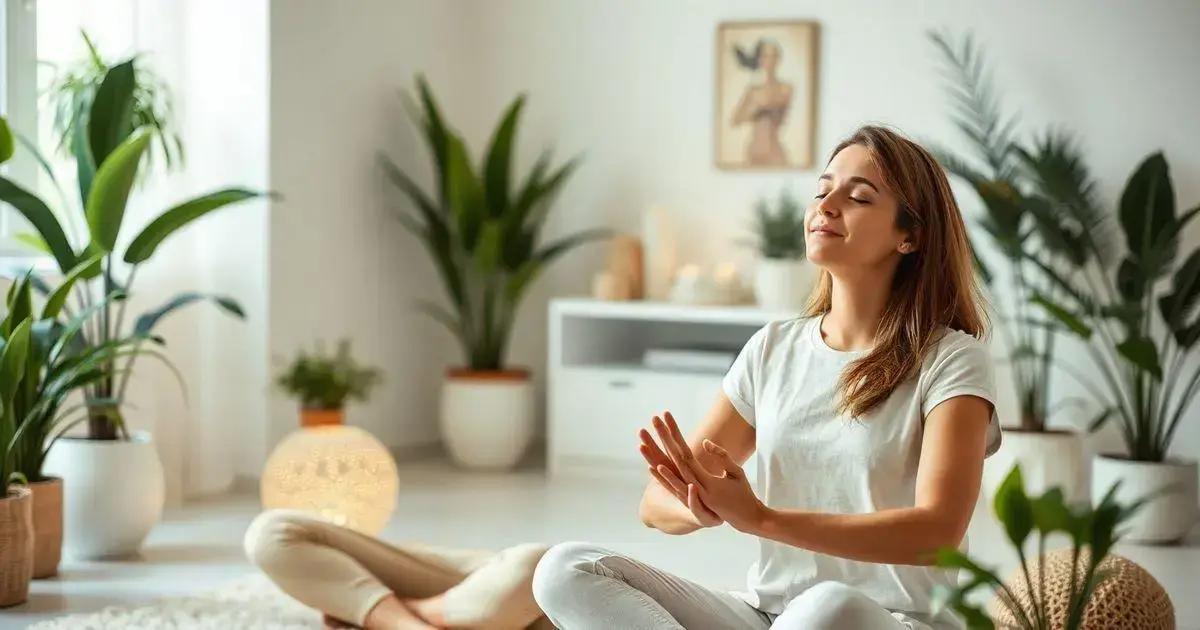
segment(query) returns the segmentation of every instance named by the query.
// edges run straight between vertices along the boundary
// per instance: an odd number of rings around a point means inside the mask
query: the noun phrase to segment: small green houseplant
[[[997,489],[993,503],[994,511],[1019,559],[1024,598],[1018,596],[1013,586],[954,547],[940,548],[936,554],[936,566],[964,571],[969,579],[954,588],[940,590],[936,595],[940,605],[949,607],[961,614],[971,629],[996,627],[991,616],[981,607],[968,601],[968,596],[978,589],[986,587],[994,592],[1004,617],[1017,620],[1014,627],[1030,630],[1077,629],[1082,627],[1086,607],[1097,587],[1106,577],[1101,565],[1121,535],[1116,529],[1141,508],[1144,500],[1122,505],[1116,498],[1117,486],[1112,486],[1095,506],[1070,506],[1060,488],[1052,488],[1034,498],[1026,493],[1020,467],[1016,465]],[[1046,537],[1062,533],[1070,538],[1070,579],[1064,606],[1051,604],[1045,583],[1047,570],[1030,570],[1048,561],[1045,549]],[[1037,559],[1028,558],[1025,549],[1026,542],[1033,533],[1037,533]]]
[[[338,342],[336,351],[329,355],[320,345],[313,351],[301,351],[276,378],[277,386],[299,402],[304,426],[319,424],[341,424],[344,407],[348,400],[365,401],[370,392],[381,380],[380,371],[376,368],[359,364],[353,357],[349,340],[343,339]]]
[[[815,283],[818,273],[817,269],[804,259],[806,229],[804,221],[805,211],[792,192],[785,188],[781,191],[774,209],[766,199],[760,199],[755,206],[754,228],[755,238],[750,241],[757,249],[760,256],[756,262],[754,280],[754,289],[758,305],[765,309],[782,312],[796,312],[802,309]]]
[[[13,402],[21,390],[30,340],[31,320],[27,317],[18,322],[7,324],[12,327],[0,345],[0,523],[4,523],[0,530],[0,607],[18,604],[26,600],[33,571],[34,549],[34,534],[32,522],[32,496],[17,468],[17,453],[12,445],[19,426]]]
[[[514,173],[515,138],[525,98],[519,95],[507,108],[481,161],[474,164],[463,138],[447,124],[423,76],[416,79],[420,107],[410,104],[409,111],[433,158],[434,181],[427,191],[386,156],[380,155],[380,166],[416,211],[396,214],[404,227],[426,247],[450,301],[449,309],[426,299],[416,305],[452,333],[463,353],[463,365],[450,370],[442,384],[442,430],[452,455],[462,464],[494,468],[514,465],[532,437],[533,413],[532,390],[527,369],[507,369],[505,356],[520,302],[533,281],[557,258],[588,241],[610,237],[610,230],[588,229],[543,244],[542,231],[554,198],[575,168],[576,158],[553,168],[549,152],[543,153],[522,181]],[[496,398],[485,404],[466,402],[475,395]]]

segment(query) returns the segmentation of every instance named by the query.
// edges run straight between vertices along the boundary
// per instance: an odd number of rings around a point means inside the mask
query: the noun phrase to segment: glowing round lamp
[[[287,436],[276,448],[268,459],[261,477],[261,498],[265,509],[284,508],[297,509],[318,515],[335,524],[346,526],[370,535],[378,534],[384,527],[396,507],[398,488],[397,468],[392,456],[376,438],[364,430],[342,424],[342,410],[302,410],[301,428]]]

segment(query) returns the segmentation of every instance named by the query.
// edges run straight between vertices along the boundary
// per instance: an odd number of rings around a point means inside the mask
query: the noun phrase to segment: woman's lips
[[[809,231],[815,235],[826,236],[843,236],[842,234],[831,229],[824,227],[816,227]]]

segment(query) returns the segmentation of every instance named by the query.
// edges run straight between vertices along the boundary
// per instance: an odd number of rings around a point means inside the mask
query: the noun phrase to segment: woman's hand
[[[672,471],[683,485],[683,489],[690,501],[693,495],[698,498],[701,506],[740,531],[751,532],[757,528],[766,513],[766,507],[755,495],[743,470],[729,455],[726,450],[710,440],[704,439],[703,448],[715,458],[721,469],[714,476],[695,457],[670,413],[666,412],[663,420],[655,415],[653,423],[676,469]],[[643,454],[647,447],[643,443]]]
[[[646,429],[642,429],[638,432],[642,442],[639,449],[648,464],[648,470],[661,486],[673,495],[685,506],[689,509],[701,527],[713,527],[721,525],[724,521],[710,509],[701,502],[698,491],[694,486],[690,487],[680,476],[678,468],[673,459],[662,451]],[[657,423],[662,423],[656,415],[653,420]],[[691,452],[685,443],[684,448]]]

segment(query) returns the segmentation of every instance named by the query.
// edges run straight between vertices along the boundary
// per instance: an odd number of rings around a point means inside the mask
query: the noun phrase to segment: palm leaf
[[[135,237],[126,250],[124,258],[126,263],[137,264],[149,259],[164,240],[177,231],[194,221],[222,207],[262,196],[264,193],[242,189],[225,189],[188,200],[167,210],[152,221]]]

